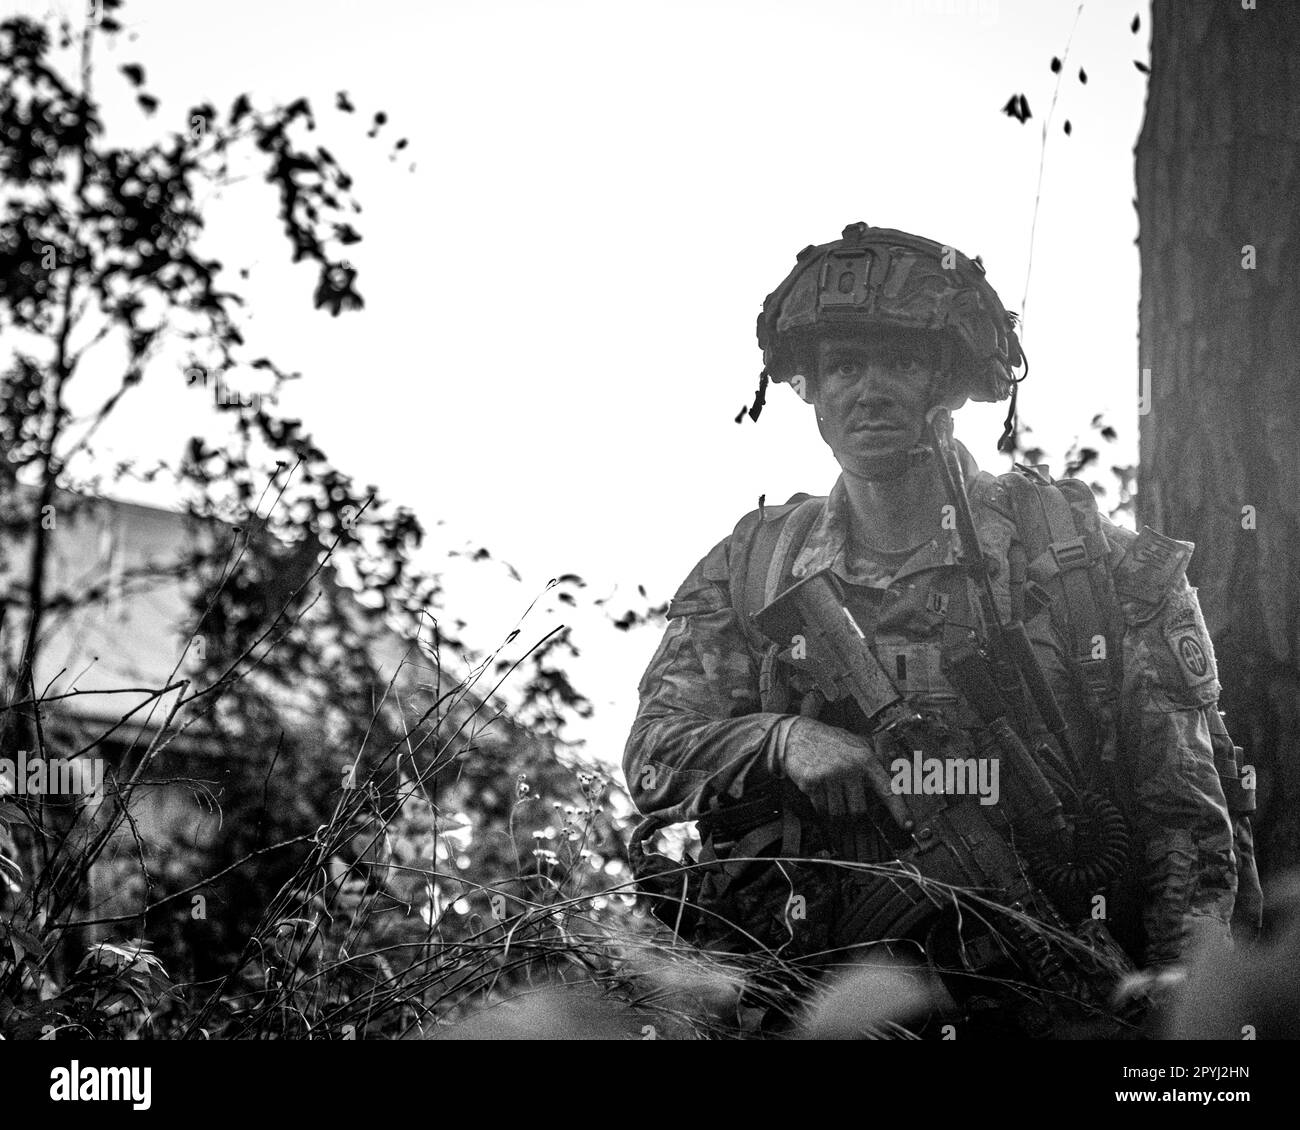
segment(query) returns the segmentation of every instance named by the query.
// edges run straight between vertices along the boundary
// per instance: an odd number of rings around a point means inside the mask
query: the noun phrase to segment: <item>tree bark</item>
[[[1300,119],[1300,12],[1289,0],[1259,0],[1253,9],[1231,0],[1154,0],[1150,79],[1145,118],[1135,151],[1141,280],[1139,367],[1150,372],[1150,411],[1140,418],[1138,521],[1197,545],[1189,572],[1216,644],[1227,724],[1258,773],[1256,831],[1261,870],[1270,874],[1300,861],[1300,448]]]

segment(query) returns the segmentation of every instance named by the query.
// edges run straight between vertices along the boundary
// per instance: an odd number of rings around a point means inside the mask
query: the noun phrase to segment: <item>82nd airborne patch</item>
[[[1185,684],[1194,691],[1218,679],[1212,644],[1195,596],[1195,590],[1189,590],[1179,607],[1171,610],[1164,634]]]

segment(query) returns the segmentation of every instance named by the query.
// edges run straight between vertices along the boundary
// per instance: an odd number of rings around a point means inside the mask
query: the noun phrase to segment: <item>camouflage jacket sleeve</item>
[[[624,751],[624,770],[632,799],[643,814],[659,816],[668,823],[695,819],[721,801],[740,798],[750,788],[770,780],[793,716],[760,711],[759,662],[732,609],[729,580],[731,536],[719,543],[692,570],[670,603],[666,631],[639,684],[639,707]]]
[[[1228,940],[1237,885],[1233,827],[1212,749],[1211,720],[1220,692],[1214,651],[1195,592],[1184,573],[1193,546],[1146,530],[1128,544],[1112,574],[1124,621],[1120,732],[1128,767],[1145,892],[1144,907],[1148,966],[1176,962],[1193,942]]]

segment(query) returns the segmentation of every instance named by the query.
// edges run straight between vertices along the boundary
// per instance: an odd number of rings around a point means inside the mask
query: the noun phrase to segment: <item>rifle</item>
[[[961,947],[969,968],[983,969],[1006,956],[1014,957],[1040,987],[1070,999],[1105,1004],[1117,980],[1134,967],[1100,923],[1072,933],[1081,943],[1058,952],[1029,920],[1037,920],[1062,935],[1072,935],[1055,906],[1030,878],[1014,850],[972,794],[909,792],[902,794],[913,826],[910,835],[901,839],[896,828],[878,829],[895,851],[898,869],[922,882],[881,881],[857,910],[865,937],[880,939],[913,935],[941,906],[934,889],[976,890],[1012,912],[1005,917],[1018,951],[1010,954],[992,931]],[[801,638],[805,664],[826,702],[852,697],[878,745],[948,762],[958,753],[952,734],[937,720],[920,715],[894,686],[846,604],[837,579],[828,567],[798,581],[753,617],[760,630],[781,645]],[[1069,828],[1053,790],[1006,719],[1007,710],[978,651],[973,646],[955,662],[973,690],[977,683],[990,700],[983,706],[994,742],[1009,760],[1018,785],[1007,806],[1009,830],[1056,857],[1068,849]]]
[[[1037,742],[1035,752],[1070,804],[1071,832],[1069,840],[1046,852],[1031,844],[1030,863],[1042,883],[1059,898],[1074,901],[1102,889],[1120,875],[1128,858],[1128,830],[1122,815],[1104,796],[1077,787],[1083,777],[1069,727],[1021,621],[1003,622],[995,597],[989,567],[978,541],[961,463],[953,446],[951,412],[940,406],[926,415],[945,493],[954,510],[962,563],[975,579],[983,626],[984,650],[971,646],[971,651],[986,663],[966,663],[964,653],[945,657],[945,675],[995,732],[1010,727],[1009,712],[1026,740],[1031,737],[1025,690],[1055,743]],[[983,676],[983,669],[991,670],[996,689]],[[1057,761],[1055,749],[1059,749],[1065,764]]]

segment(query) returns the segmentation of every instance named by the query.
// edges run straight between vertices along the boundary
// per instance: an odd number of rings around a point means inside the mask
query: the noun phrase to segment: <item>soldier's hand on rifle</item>
[[[871,741],[840,728],[806,717],[798,717],[786,737],[783,765],[785,776],[805,794],[818,812],[834,824],[849,818],[860,818],[869,813],[868,790],[876,795],[900,827],[910,832],[912,824],[902,797],[892,792],[890,775]]]

